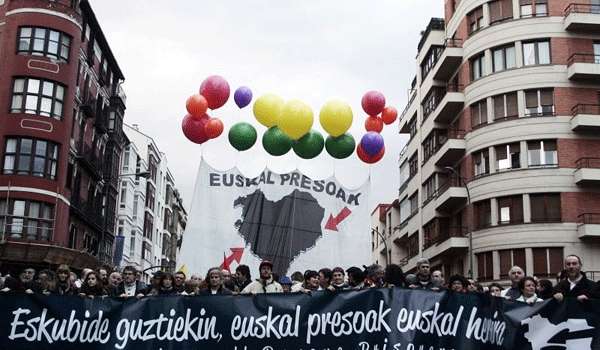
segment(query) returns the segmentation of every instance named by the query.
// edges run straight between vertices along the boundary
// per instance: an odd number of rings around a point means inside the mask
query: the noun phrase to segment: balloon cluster
[[[391,106],[385,107],[386,100],[384,96],[381,92],[375,91],[369,91],[363,95],[361,102],[362,107],[368,116],[365,122],[365,128],[367,132],[361,139],[361,141],[357,147],[357,156],[364,162],[370,164],[378,162],[384,156],[385,150],[384,140],[380,133],[383,129],[384,124],[388,125],[394,123],[397,117],[397,110]]]
[[[229,85],[225,79],[218,75],[214,75],[205,79],[200,86],[199,93],[189,97],[186,102],[186,108],[188,113],[184,118],[182,124],[182,129],[185,136],[191,141],[198,144],[202,144],[210,139],[216,138],[222,134],[224,127],[223,122],[217,118],[211,118],[206,111],[209,109],[214,110],[223,106],[229,98],[230,92]]]

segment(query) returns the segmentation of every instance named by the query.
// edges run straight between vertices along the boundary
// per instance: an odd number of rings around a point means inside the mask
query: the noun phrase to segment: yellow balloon
[[[321,108],[320,115],[320,122],[324,130],[329,134],[334,137],[340,136],[348,131],[352,124],[353,118],[353,113],[351,107],[345,102],[338,100],[330,100]]]
[[[286,102],[284,106],[277,126],[288,136],[293,140],[297,140],[310,131],[312,127],[314,119],[311,107],[299,100],[291,100]]]
[[[271,127],[277,125],[279,120],[284,103],[284,100],[280,97],[274,94],[264,94],[256,100],[253,106],[253,111],[256,118],[258,122],[267,127]]]

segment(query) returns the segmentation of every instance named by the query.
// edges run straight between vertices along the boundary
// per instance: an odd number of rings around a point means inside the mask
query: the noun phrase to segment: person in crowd
[[[108,280],[107,288],[110,290],[114,290],[122,281],[121,273],[117,271],[114,271],[109,275]]]
[[[85,276],[82,286],[79,290],[79,295],[92,298],[97,297],[106,296],[109,294],[104,287],[98,273],[94,271],[89,271]]]
[[[174,275],[174,287],[176,292],[178,293],[182,293],[185,289],[186,274],[182,271],[177,271]]]
[[[557,273],[556,278],[556,284],[559,284],[561,281],[566,280],[567,276],[567,271],[564,269]]]
[[[203,280],[201,276],[198,274],[193,274],[190,276],[190,280],[193,281],[197,282],[198,284],[199,285],[202,281]]]
[[[101,281],[105,287],[109,285],[108,277],[109,275],[110,268],[106,266],[103,266],[98,269],[98,276]]]
[[[247,285],[251,283],[252,280],[250,270],[248,266],[243,264],[242,265],[238,265],[235,271],[236,290],[238,291],[238,292],[243,290]]]
[[[166,272],[162,272],[159,274],[155,274],[155,277],[158,276],[158,284],[150,293],[151,295],[162,296],[176,295],[179,294],[175,289],[175,280],[174,276],[170,273]]]
[[[538,281],[538,283],[536,293],[538,297],[545,300],[551,298],[553,295],[553,286],[551,281],[547,279],[542,279]]]
[[[63,264],[59,265],[56,271],[56,283],[54,293],[60,295],[74,295],[78,293],[75,287],[71,278],[71,273],[70,269],[68,265]]]
[[[491,283],[488,287],[488,292],[491,296],[500,297],[501,297],[501,293],[503,289],[501,285],[497,283],[493,282],[495,283]]]
[[[40,289],[39,285],[35,282],[34,278],[36,273],[36,269],[29,267],[23,269],[19,275],[18,279],[11,277],[6,278],[4,288],[1,290],[4,292],[11,292],[31,294],[38,293]]]
[[[159,270],[160,271],[156,271],[152,274],[152,278],[150,280],[150,285],[147,286],[143,293],[143,294],[147,295],[151,294],[153,295],[157,295],[161,288],[161,282],[164,272]]]
[[[241,292],[243,294],[273,293],[279,293],[283,291],[282,286],[278,282],[273,279],[273,271],[272,273],[273,264],[267,260],[263,260],[259,266],[259,274],[260,278],[252,282],[245,287]]]
[[[538,297],[536,293],[537,281],[532,276],[527,276],[522,278],[519,282],[518,286],[520,290],[521,294],[516,300],[517,301],[524,302],[530,304],[543,301],[543,299]]]
[[[43,294],[48,295],[53,293],[56,287],[56,277],[53,271],[47,270],[49,269],[44,269],[37,274],[36,282],[39,287],[39,291]]]
[[[511,300],[516,300],[521,296],[521,292],[519,287],[519,283],[525,276],[523,269],[520,267],[515,265],[509,270],[508,274],[511,281],[511,287],[503,290],[501,293],[501,297]]]
[[[83,285],[83,283],[88,273],[92,272],[93,270],[89,268],[84,268],[81,273],[79,278],[75,281],[75,285],[79,290]]]
[[[335,267],[332,271],[332,278],[330,286],[329,286],[328,290],[333,291],[345,290],[350,288],[348,284],[345,281],[345,273],[342,267]]]
[[[327,289],[331,283],[332,275],[332,270],[328,268],[323,268],[319,270],[319,281],[320,289],[323,290]]]
[[[231,274],[230,270],[224,269],[222,269],[222,271],[223,283],[224,287],[233,292],[236,291],[235,277]]]
[[[72,285],[76,288],[79,288],[77,287],[78,283],[77,282],[79,278],[75,272],[74,271],[70,271],[69,274],[69,278],[71,281]]]
[[[346,270],[347,275],[348,279],[348,285],[349,285],[351,289],[360,289],[364,288],[364,283],[365,275],[363,271],[359,267],[353,266]]]
[[[414,289],[423,289],[434,290],[438,289],[431,279],[430,268],[430,264],[428,259],[424,258],[418,259],[416,264],[417,268],[416,281],[409,285],[409,288]]]
[[[309,293],[314,291],[318,291],[320,288],[319,273],[314,270],[306,270],[304,274],[304,281],[302,285],[296,285],[292,288],[292,292],[300,292]]]
[[[365,268],[365,287],[370,288],[380,288],[384,286],[384,277],[385,273],[384,268],[380,265],[376,264],[372,264]]]
[[[385,269],[384,276],[383,281],[384,279],[384,286],[387,287],[401,287],[401,288],[405,287],[405,277],[401,267],[396,264],[389,264]]]
[[[283,291],[283,293],[290,293],[291,291],[292,283],[291,279],[287,276],[283,276],[279,278],[279,283],[282,287]]]
[[[232,295],[232,292],[224,286],[223,271],[220,267],[214,267],[209,269],[205,279],[208,283],[208,287],[200,291],[198,295],[202,296],[215,295]]]
[[[441,270],[436,270],[431,273],[431,282],[432,280],[434,286],[441,289],[445,287],[445,281],[444,276]]]
[[[303,273],[299,271],[294,271],[291,276],[292,284],[292,288],[296,285],[300,284],[300,285],[304,282],[304,278]]]
[[[468,292],[469,282],[464,276],[460,275],[452,275],[448,280],[448,289],[454,292],[459,293],[466,293]]]
[[[136,279],[136,271],[135,267],[131,266],[125,266],[122,273],[123,280],[117,287],[115,291],[115,296],[124,297],[136,297],[140,298],[144,296],[144,292],[147,287],[141,282]]]
[[[190,279],[185,282],[185,291],[180,294],[183,295],[196,295],[198,294],[200,290],[200,286],[201,282],[197,279],[192,279],[190,276]]]
[[[576,255],[570,255],[565,258],[564,262],[566,273],[566,278],[558,283],[555,288],[554,298],[561,302],[566,297],[570,297],[577,298],[578,301],[582,302],[592,298],[600,298],[600,292],[596,283],[588,279],[582,271],[583,264],[580,258]]]

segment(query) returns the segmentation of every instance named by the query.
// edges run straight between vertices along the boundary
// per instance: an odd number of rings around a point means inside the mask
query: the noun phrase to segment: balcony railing
[[[579,169],[585,168],[588,169],[600,169],[600,158],[584,157],[585,158],[581,158],[576,161],[576,168]]]
[[[600,115],[600,104],[577,104],[571,109],[573,117],[580,114],[595,115]]]
[[[600,5],[596,4],[590,4],[572,3],[565,9],[564,14],[565,17],[572,13],[593,14],[600,14]]]
[[[96,207],[93,203],[87,202],[82,199],[77,195],[72,197],[70,202],[71,206],[79,216],[89,223],[97,226],[97,228],[102,229],[104,216],[103,218],[100,208]]]
[[[465,237],[468,233],[468,227],[458,226],[451,226],[447,227],[443,227],[438,230],[440,231],[434,232],[433,237],[425,237],[424,246],[424,250],[432,246],[445,241],[453,237]]]
[[[589,224],[593,224],[600,225],[600,213],[583,213],[579,215],[578,216],[578,222],[580,225]]]
[[[81,164],[89,170],[95,178],[99,179],[102,178],[102,158],[96,154],[95,148],[85,145],[84,144],[83,150],[79,151],[77,157],[81,162]]]
[[[462,185],[460,179],[454,176],[450,177],[448,180],[438,188],[435,194],[436,197],[438,197],[445,193],[449,188],[454,187],[462,187]]]
[[[445,47],[454,48],[462,48],[463,44],[463,43],[462,39],[447,38],[445,41]]]
[[[591,53],[576,53],[572,55],[571,55],[567,61],[567,65],[570,66],[576,63],[583,63],[600,64],[600,55]]]

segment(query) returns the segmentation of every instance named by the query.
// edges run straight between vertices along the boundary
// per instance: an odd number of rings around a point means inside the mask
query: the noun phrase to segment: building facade
[[[144,272],[143,279],[148,280],[156,269],[174,272],[176,268],[176,261],[180,244],[187,220],[187,214],[183,206],[181,197],[175,186],[174,179],[168,167],[166,156],[158,148],[153,138],[140,131],[137,125],[132,126],[124,125],[127,142],[123,155],[121,166],[121,178],[119,192],[119,202],[117,232],[118,239],[123,239],[122,250],[118,255],[119,259],[114,263],[121,266],[132,265]]]
[[[126,98],[121,87],[124,77],[88,1],[2,0],[0,4],[0,116],[0,156],[2,167],[0,175],[0,259],[3,269],[24,264],[45,267],[66,263],[77,269],[112,262],[120,156],[124,142],[122,127]]]
[[[442,270],[446,276],[456,273],[472,275],[481,281],[506,281],[508,271],[512,265],[522,266],[527,274],[542,277],[553,277],[561,270],[564,256],[574,253],[582,257],[590,278],[600,279],[600,257],[600,0],[581,1],[577,4],[559,0],[446,0],[444,19],[432,19],[418,44],[417,73],[412,85],[409,101],[400,118],[400,132],[409,135],[409,141],[400,154],[400,224],[392,236],[392,251],[407,252],[402,260],[405,271],[414,269],[418,257],[430,258],[432,268]]]
[[[400,211],[399,202],[397,199],[390,204],[378,204],[371,214],[371,230],[372,252],[372,261],[383,266],[393,263],[398,264],[407,255],[406,246],[393,245],[393,234],[399,229],[400,219]]]

